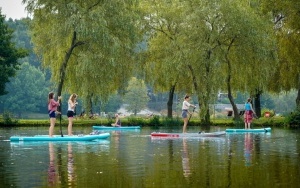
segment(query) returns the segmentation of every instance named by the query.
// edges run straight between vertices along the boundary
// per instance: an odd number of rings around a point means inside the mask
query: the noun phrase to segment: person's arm
[[[189,108],[190,106],[196,108],[196,106],[192,104],[188,103]]]
[[[72,109],[75,109],[76,105],[76,102],[74,102],[71,100],[68,101]]]

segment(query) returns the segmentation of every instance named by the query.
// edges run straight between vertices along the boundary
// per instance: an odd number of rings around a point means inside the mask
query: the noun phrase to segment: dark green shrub
[[[299,127],[300,123],[300,108],[297,108],[296,110],[292,112],[286,117],[285,124],[290,127]]]
[[[161,124],[164,126],[179,126],[183,124],[183,123],[182,119],[178,117],[174,118],[170,118],[166,117],[167,118],[163,118]],[[191,122],[188,123],[191,124]]]
[[[141,126],[145,124],[145,121],[141,118],[134,116],[130,116],[128,119],[128,124],[131,125],[137,126]]]
[[[160,116],[156,115],[152,116],[149,122],[149,125],[152,126],[160,126],[161,125],[160,120]]]
[[[18,120],[14,119],[13,120],[14,116],[11,112],[7,111],[6,110],[3,114],[3,119],[4,125],[16,125],[18,122]]]

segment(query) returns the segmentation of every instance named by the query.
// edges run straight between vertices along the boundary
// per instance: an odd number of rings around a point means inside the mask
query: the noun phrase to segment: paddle
[[[62,115],[61,110],[62,112],[61,108],[62,110],[61,105],[61,99],[59,99],[60,104],[59,108],[60,116],[59,114],[60,120],[60,129],[61,137],[64,137],[62,131],[62,127],[61,123]]]
[[[187,126],[195,110],[195,107],[194,107],[192,112],[188,120],[187,124]]]

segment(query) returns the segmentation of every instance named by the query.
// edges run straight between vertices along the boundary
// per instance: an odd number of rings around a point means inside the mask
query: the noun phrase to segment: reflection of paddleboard
[[[140,126],[118,126],[120,127],[114,126],[93,126],[93,129],[102,130],[129,130],[140,129]]]
[[[162,137],[175,138],[192,137],[218,137],[224,135],[225,135],[225,131],[221,131],[219,132],[203,133],[165,133],[155,132],[151,133],[151,136],[154,137]]]
[[[271,128],[269,127],[267,128],[253,129],[226,129],[226,132],[271,132]]]
[[[52,137],[47,136],[45,135],[27,136],[14,136],[10,137],[10,141],[48,141],[90,141],[98,139],[105,139],[109,137],[111,135],[108,133],[101,133],[103,134],[95,135],[78,135],[70,136],[64,135],[66,136],[61,137],[61,135],[55,135]]]

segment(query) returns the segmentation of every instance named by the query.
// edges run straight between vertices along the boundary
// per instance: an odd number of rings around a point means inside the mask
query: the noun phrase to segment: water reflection
[[[63,142],[43,143],[25,142],[11,143],[4,141],[0,142],[0,157],[1,161],[0,182],[0,187],[131,187],[250,187],[299,187],[300,179],[299,159],[300,147],[300,132],[295,133],[288,130],[276,129],[270,134],[253,133],[247,134],[228,134],[221,138],[153,139],[149,137],[153,129],[143,129],[141,133],[123,132],[118,138],[118,133],[107,140],[102,140],[91,142]],[[23,128],[19,131],[25,132]]]
[[[55,155],[53,143],[50,142],[49,145],[49,160],[50,158],[49,162],[48,175],[48,185],[51,186],[55,186],[57,184],[58,180],[57,169],[57,165],[55,165]]]
[[[190,163],[188,151],[187,141],[186,138],[183,138],[183,143],[182,158],[182,165],[184,178],[185,176],[186,178],[190,176],[191,174]]]
[[[111,134],[114,140],[114,145],[117,150],[119,148],[120,140],[121,131],[112,131]]]
[[[252,133],[245,133],[244,138],[244,149],[245,165],[247,166],[251,166],[252,164],[252,158],[253,144]]]
[[[75,170],[74,163],[73,155],[72,144],[70,143],[68,143],[68,161],[67,165],[68,173],[68,184],[69,186],[73,185],[76,179],[76,173],[73,171]]]
[[[48,186],[56,187],[59,183],[63,185],[67,184],[72,187],[76,181],[76,176],[74,162],[72,144],[70,143],[67,144],[68,157],[67,158],[67,165],[64,165],[62,147],[61,145],[54,145],[54,143],[50,142],[49,143],[49,157],[48,178]],[[67,166],[67,178],[65,178],[66,171],[62,168]]]

